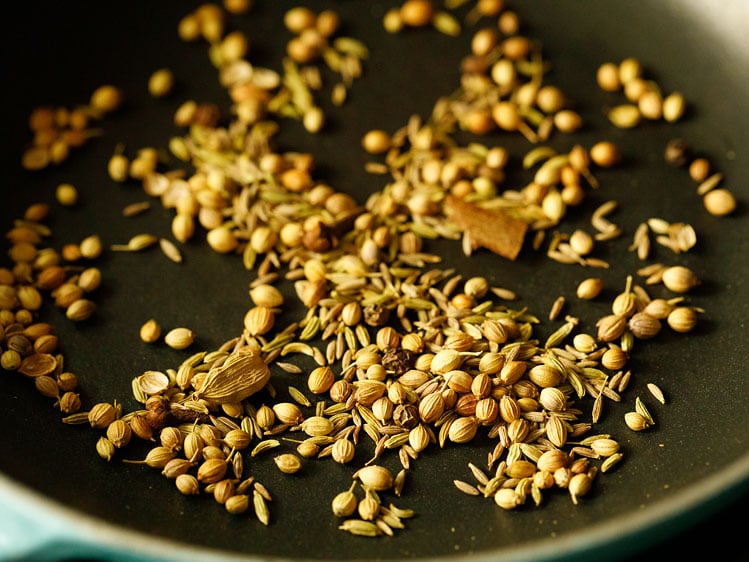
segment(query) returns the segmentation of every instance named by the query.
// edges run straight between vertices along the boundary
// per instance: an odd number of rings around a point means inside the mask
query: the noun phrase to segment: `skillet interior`
[[[667,391],[671,403],[657,410],[658,427],[644,435],[628,432],[622,423],[623,408],[610,410],[599,430],[619,436],[629,460],[597,483],[593,495],[574,510],[565,496],[553,497],[545,507],[507,514],[488,502],[463,497],[450,485],[453,478],[468,478],[466,461],[481,462],[487,450],[479,445],[428,454],[417,463],[408,494],[400,501],[420,513],[398,537],[373,543],[338,533],[326,505],[347,480],[351,472],[327,463],[311,464],[301,478],[280,478],[269,463],[258,463],[254,473],[274,491],[274,524],[266,529],[249,520],[229,518],[217,505],[178,496],[157,472],[133,465],[104,465],[93,453],[96,436],[87,429],[61,426],[56,412],[21,377],[5,376],[0,381],[5,452],[0,458],[1,472],[63,505],[126,529],[178,543],[167,550],[189,558],[179,545],[214,549],[200,557],[237,555],[290,558],[433,558],[467,554],[476,559],[501,554],[509,559],[559,558],[583,552],[596,556],[614,543],[622,555],[701,517],[731,496],[747,480],[747,440],[743,353],[747,295],[747,224],[743,206],[732,218],[714,219],[705,214],[685,173],[661,162],[666,141],[679,135],[712,160],[740,199],[746,199],[748,131],[740,125],[749,95],[747,39],[730,32],[747,9],[741,2],[726,3],[724,14],[699,12],[696,2],[566,3],[539,0],[516,6],[533,36],[540,38],[555,69],[549,79],[574,97],[591,128],[558,143],[590,143],[604,136],[617,142],[629,158],[625,168],[600,173],[605,195],[622,203],[617,219],[634,226],[641,217],[656,216],[693,223],[701,242],[682,262],[703,273],[706,281],[694,297],[708,310],[700,329],[686,336],[662,338],[638,350],[632,368],[637,375],[627,394],[630,405],[652,380]],[[109,6],[48,3],[42,16],[30,14],[6,36],[7,115],[3,149],[3,220],[6,225],[29,203],[51,198],[57,182],[72,181],[82,191],[82,204],[75,210],[56,209],[51,228],[61,239],[76,240],[97,231],[114,244],[139,231],[167,234],[169,212],[155,208],[135,226],[119,217],[123,204],[144,198],[138,186],[113,186],[103,165],[119,141],[131,146],[164,145],[173,132],[169,119],[180,98],[191,97],[227,102],[202,46],[185,45],[176,38],[176,20],[186,12],[182,2],[163,1],[155,11],[147,2],[133,2],[116,14]],[[186,248],[187,262],[178,268],[156,253],[109,257],[100,264],[106,278],[97,319],[73,330],[51,310],[64,343],[68,365],[83,378],[84,400],[128,399],[132,377],[147,369],[173,367],[184,355],[164,348],[143,348],[133,335],[147,312],[168,324],[196,325],[206,350],[235,335],[247,305],[246,286],[252,277],[236,262],[193,244]],[[349,32],[372,46],[372,58],[349,103],[337,112],[330,132],[312,139],[291,127],[281,140],[314,152],[329,183],[360,197],[380,187],[380,179],[362,173],[365,160],[356,140],[373,126],[395,131],[414,113],[426,114],[437,96],[453,89],[466,42],[427,33],[388,37],[377,27],[385,2],[333,3],[350,25]],[[30,176],[18,169],[19,150],[27,139],[26,119],[32,107],[47,103],[73,106],[104,81],[119,84],[129,93],[128,107],[107,124],[106,134],[59,168]],[[611,101],[594,88],[593,73],[599,63],[638,56],[666,88],[684,91],[694,112],[680,124],[648,126],[624,133],[607,127],[600,108]],[[467,275],[488,272],[495,284],[516,288],[532,310],[546,311],[559,293],[573,291],[580,273],[533,256],[512,265],[485,254],[463,259],[456,243],[438,246],[448,263]],[[275,8],[259,6],[247,26],[261,60],[276,64],[283,35]],[[148,75],[159,66],[171,66],[182,79],[179,96],[164,102],[149,100],[143,89]],[[615,287],[636,264],[629,256],[604,274]],[[508,139],[517,158],[529,146]],[[162,546],[146,542],[144,554]],[[644,542],[627,541],[633,534]]]

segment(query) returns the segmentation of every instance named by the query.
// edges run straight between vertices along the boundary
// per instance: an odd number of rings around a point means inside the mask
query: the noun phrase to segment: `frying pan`
[[[203,560],[421,559],[512,560],[618,559],[697,544],[711,535],[729,558],[743,537],[714,534],[745,509],[749,468],[745,372],[749,228],[746,214],[749,174],[747,111],[749,107],[749,6],[742,0],[707,3],[690,0],[569,2],[508,2],[519,14],[528,34],[540,40],[553,68],[547,79],[572,97],[587,126],[576,134],[550,140],[560,149],[608,138],[621,147],[624,165],[599,173],[603,191],[592,204],[611,198],[621,203],[616,218],[630,236],[639,220],[653,216],[694,225],[699,243],[688,255],[658,257],[692,266],[704,282],[690,297],[706,311],[694,333],[665,335],[637,348],[632,363],[633,379],[620,404],[608,406],[598,428],[621,441],[626,461],[597,480],[591,493],[576,507],[563,495],[550,496],[541,507],[504,512],[490,502],[464,496],[452,486],[453,479],[471,480],[466,463],[482,464],[487,450],[480,444],[447,448],[420,457],[399,504],[418,512],[403,531],[384,540],[367,540],[337,531],[328,503],[350,480],[350,470],[325,462],[309,463],[301,474],[282,477],[269,460],[253,462],[252,471],[273,493],[272,522],[266,528],[250,517],[230,517],[212,500],[181,497],[157,471],[141,465],[102,461],[93,450],[98,435],[88,427],[63,425],[58,411],[24,377],[7,372],[0,375],[0,556],[10,560]],[[2,138],[2,225],[6,230],[31,202],[54,202],[54,188],[63,181],[75,184],[81,196],[73,209],[54,205],[50,225],[59,244],[99,233],[107,244],[121,243],[140,231],[168,235],[170,212],[155,204],[148,213],[126,222],[119,213],[125,205],[145,198],[138,184],[116,185],[107,176],[105,164],[120,142],[129,150],[164,145],[177,132],[170,119],[181,100],[192,98],[229,106],[203,45],[187,44],[177,38],[176,23],[195,3],[172,0],[127,2],[21,3],[3,35],[4,131]],[[99,264],[104,276],[95,317],[74,327],[51,306],[44,310],[60,336],[68,368],[80,376],[84,404],[115,399],[132,409],[130,380],[145,370],[174,368],[186,355],[163,346],[144,346],[137,338],[137,327],[151,316],[168,326],[188,325],[199,333],[193,349],[213,349],[239,332],[252,276],[237,259],[218,255],[197,242],[184,246],[185,263],[174,265],[156,251],[129,255],[106,253]],[[396,131],[414,114],[427,115],[437,97],[453,91],[468,40],[424,30],[395,35],[384,34],[380,21],[390,2],[308,2],[315,10],[330,5],[341,13],[346,33],[369,44],[372,53],[346,104],[331,111],[325,133],[309,136],[294,122],[284,123],[280,143],[316,154],[320,177],[361,200],[383,186],[383,178],[362,172],[368,158],[358,146],[362,134],[373,127]],[[106,120],[103,133],[59,166],[30,174],[19,167],[21,150],[29,138],[27,115],[38,105],[76,106],[102,83],[118,84],[127,94],[124,108]],[[597,65],[636,56],[665,90],[684,92],[690,104],[686,118],[676,124],[648,123],[628,132],[612,128],[603,113],[614,100],[594,86]],[[481,250],[468,259],[454,242],[436,245],[445,265],[518,291],[522,303],[542,316],[558,295],[571,295],[582,274],[577,267],[563,266],[527,250],[514,263]],[[741,204],[731,217],[715,218],[705,212],[685,171],[663,163],[664,146],[672,138],[682,138],[720,170]],[[251,59],[278,69],[286,35],[280,14],[293,4],[258,1],[251,14],[231,20],[251,36]],[[638,266],[625,240],[608,253],[613,267],[599,273],[612,288]],[[658,423],[649,432],[633,433],[623,425],[623,415],[638,396],[648,401]],[[153,101],[144,89],[148,75],[159,67],[172,67],[178,80],[175,96]],[[516,160],[530,148],[523,140],[497,134],[481,141],[506,145]],[[667,393],[667,405],[655,406],[644,385],[653,381]]]

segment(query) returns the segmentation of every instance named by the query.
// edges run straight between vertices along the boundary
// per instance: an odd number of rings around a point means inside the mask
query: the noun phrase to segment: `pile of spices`
[[[360,536],[394,535],[415,513],[388,500],[401,495],[408,475],[423,451],[472,442],[480,434],[492,441],[484,469],[469,461],[474,484],[456,477],[455,487],[466,494],[490,499],[508,511],[562,489],[578,505],[598,477],[624,459],[615,436],[596,432],[596,424],[610,403],[622,402],[633,372],[627,367],[636,342],[654,339],[665,326],[677,333],[691,332],[704,310],[687,302],[686,294],[701,283],[696,273],[680,264],[649,264],[627,276],[605,314],[589,323],[565,312],[575,301],[558,297],[548,318],[561,324],[543,341],[536,333],[541,320],[525,307],[515,307],[515,291],[440,266],[441,258],[426,249],[433,238],[460,240],[467,256],[481,247],[512,261],[535,249],[562,264],[607,268],[609,264],[593,255],[597,246],[622,234],[622,228],[609,219],[619,204],[611,199],[596,209],[590,218],[591,230],[561,231],[566,214],[599,185],[594,169],[618,165],[621,154],[609,140],[560,152],[547,143],[556,135],[577,131],[582,122],[564,93],[544,80],[549,66],[536,41],[518,33],[517,14],[495,1],[479,0],[466,19],[466,27],[488,17],[497,24],[477,30],[462,65],[460,89],[438,99],[428,119],[414,116],[398,131],[372,130],[362,138],[362,148],[376,159],[366,169],[386,179],[383,188],[361,203],[316,178],[314,155],[295,151],[277,152],[273,142],[284,117],[299,118],[311,134],[322,130],[323,117],[312,93],[320,90],[319,60],[341,76],[331,95],[340,105],[369,52],[357,39],[338,36],[339,15],[296,7],[285,12],[284,25],[293,34],[281,72],[249,63],[246,37],[227,28],[226,14],[249,10],[239,2],[203,5],[179,21],[178,32],[185,41],[204,40],[232,103],[227,125],[217,105],[184,101],[173,117],[186,133],[169,141],[170,152],[193,171],[168,169],[155,148],[142,148],[131,161],[119,150],[107,166],[114,182],[140,181],[146,196],[173,211],[171,230],[177,243],[145,233],[109,248],[110,252],[141,251],[158,244],[170,260],[182,261],[178,245],[201,235],[215,252],[241,257],[243,266],[257,274],[250,286],[251,305],[236,336],[216,349],[195,352],[174,368],[139,373],[131,380],[136,409],[125,411],[119,401],[81,405],[77,375],[66,371],[52,326],[36,319],[44,298],[50,297],[75,322],[92,316],[100,272],[86,263],[105,251],[97,235],[55,251],[51,243],[45,204],[32,205],[7,234],[11,267],[0,269],[0,360],[3,369],[31,378],[40,392],[54,400],[67,424],[87,424],[100,433],[95,452],[105,460],[142,464],[160,471],[182,494],[211,496],[233,515],[252,511],[262,524],[270,524],[271,493],[250,474],[252,464],[268,456],[282,473],[295,474],[316,458],[352,465],[352,479],[329,504],[341,530]],[[637,107],[615,110],[617,126],[630,126],[642,115],[674,121],[684,110],[643,79],[636,60],[599,68],[598,84],[607,91],[638,89]],[[388,32],[431,25],[451,36],[464,31],[451,11],[466,2],[451,2],[443,13],[427,1],[409,0],[383,19]],[[676,256],[693,248],[697,235],[690,225],[647,216],[629,249],[648,261],[651,235]],[[461,130],[488,139],[496,131],[521,135],[532,145],[521,166],[534,172],[532,181],[520,188],[505,186],[510,157],[504,146],[456,141]],[[163,333],[157,319],[139,326],[140,340],[183,350],[195,343],[195,331],[182,326]],[[58,138],[66,122],[83,137],[88,122],[40,111],[33,114],[34,129]],[[285,297],[275,284],[288,281],[307,312],[302,319],[280,326]],[[623,418],[630,429],[643,432],[658,423],[639,395]],[[709,212],[724,216],[734,208],[713,182],[702,190]],[[116,110],[121,94],[112,88],[94,96],[85,116]],[[306,383],[288,387],[289,402],[276,393],[274,369],[303,376]],[[604,282],[589,276],[578,284],[576,298],[599,301]],[[154,96],[169,94],[174,77],[164,69],[153,75],[148,87]],[[710,181],[706,161],[692,160],[689,174],[702,185]],[[133,459],[125,452],[135,439],[153,446],[143,459]],[[646,287],[660,284],[674,295],[669,299],[651,297]],[[395,475],[379,461],[395,454],[401,467]],[[150,206],[149,200],[122,211],[127,218]],[[51,143],[36,142],[34,151],[52,155]],[[665,393],[650,383],[651,396],[663,405]],[[354,453],[365,450],[370,459],[359,467]]]

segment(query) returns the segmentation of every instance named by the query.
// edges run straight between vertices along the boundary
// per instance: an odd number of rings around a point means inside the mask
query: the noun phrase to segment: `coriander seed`
[[[737,205],[735,197],[728,189],[722,188],[718,188],[708,191],[703,197],[703,203],[706,210],[713,216],[726,216],[731,214],[735,210]]]
[[[65,206],[74,206],[79,200],[78,191],[75,186],[69,183],[60,183],[56,189],[56,199],[59,204]]]
[[[148,84],[148,91],[151,96],[155,98],[160,98],[168,96],[172,92],[174,85],[174,76],[171,70],[167,68],[162,68],[157,70],[149,77]]]

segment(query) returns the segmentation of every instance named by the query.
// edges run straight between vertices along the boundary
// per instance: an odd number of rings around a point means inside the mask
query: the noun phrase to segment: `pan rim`
[[[500,558],[508,562],[537,562],[571,560],[584,554],[590,560],[603,559],[611,560],[612,548],[616,548],[617,558],[632,555],[676,535],[686,529],[703,521],[749,489],[749,452],[719,471],[678,491],[674,496],[654,502],[645,510],[628,512],[575,532],[535,541],[533,545],[510,545],[469,554],[473,562],[486,562]],[[103,554],[142,561],[221,562],[253,562],[261,560],[286,561],[290,558],[237,553],[194,545],[185,545],[165,537],[161,538],[100,519],[78,510],[67,507],[0,472],[0,497],[8,510],[5,515],[8,521],[19,516],[36,523],[36,527],[27,531],[51,530],[64,525],[65,535],[51,532],[28,544],[28,551],[15,554],[50,560],[73,556],[88,556]],[[455,557],[446,556],[428,558],[434,561],[451,560]],[[0,533],[0,554],[4,546]]]

